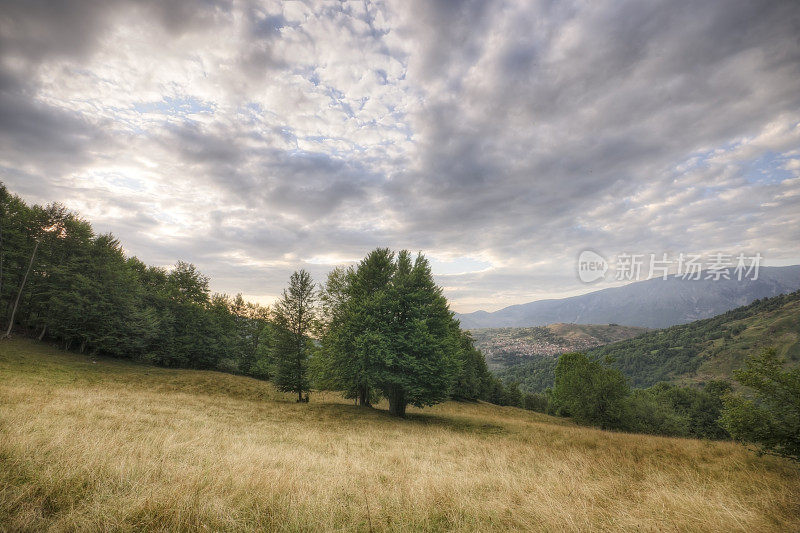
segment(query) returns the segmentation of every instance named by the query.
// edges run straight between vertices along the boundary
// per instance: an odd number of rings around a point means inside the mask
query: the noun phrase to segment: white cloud
[[[320,280],[332,264],[356,259],[377,245],[428,252],[456,310],[492,309],[537,298],[571,295],[587,289],[574,278],[574,257],[587,246],[612,254],[625,250],[658,253],[664,251],[757,250],[778,262],[798,261],[800,106],[800,46],[795,38],[798,7],[791,2],[536,2],[510,1],[338,3],[236,2],[102,2],[76,0],[48,10],[27,2],[9,3],[0,25],[0,178],[13,190],[36,202],[59,200],[91,219],[100,231],[114,231],[130,252],[159,265],[189,259],[211,276],[215,290],[251,294],[263,301],[278,293],[293,269],[306,265]]]

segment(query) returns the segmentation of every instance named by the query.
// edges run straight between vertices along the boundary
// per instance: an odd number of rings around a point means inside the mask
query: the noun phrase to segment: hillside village
[[[622,326],[614,324],[604,325],[560,324],[536,327],[510,328],[484,328],[470,330],[476,346],[483,352],[490,368],[497,368],[516,363],[525,358],[547,356],[556,357],[564,353],[575,351],[583,351],[610,343],[631,338],[648,331],[644,328]]]

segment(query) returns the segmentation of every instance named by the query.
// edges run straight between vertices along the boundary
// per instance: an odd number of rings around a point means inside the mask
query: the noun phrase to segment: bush
[[[552,399],[555,409],[559,414],[573,417],[579,423],[597,426],[604,429],[621,429],[626,407],[625,400],[629,393],[629,388],[623,375],[618,370],[610,368],[597,361],[588,359],[584,353],[570,353],[560,356],[555,369],[555,384],[552,391]]]
[[[548,413],[549,401],[547,394],[543,393],[529,393],[523,395],[523,407],[528,410],[544,413]]]
[[[789,370],[783,370],[784,361],[778,357],[774,349],[766,349],[760,355],[748,357],[744,368],[735,372],[736,380],[749,389],[747,395],[730,395],[725,398],[722,419],[722,424],[737,441],[756,444],[761,452],[789,458],[800,462],[800,367]]]
[[[271,377],[273,368],[272,364],[270,360],[266,358],[260,358],[251,368],[251,375],[259,379],[267,380]]]

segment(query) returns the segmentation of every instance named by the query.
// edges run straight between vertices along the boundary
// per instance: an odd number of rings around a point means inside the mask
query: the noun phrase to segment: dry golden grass
[[[313,394],[311,404],[297,404],[264,382],[211,372],[176,371],[66,354],[26,340],[0,342],[0,529],[11,531],[205,530],[354,531],[412,530],[671,531],[783,531],[800,529],[800,468],[791,463],[757,455],[735,444],[612,433],[577,427],[565,421],[515,409],[479,404],[447,403],[424,411],[412,410],[409,420],[393,420],[384,411],[360,409],[331,394]]]

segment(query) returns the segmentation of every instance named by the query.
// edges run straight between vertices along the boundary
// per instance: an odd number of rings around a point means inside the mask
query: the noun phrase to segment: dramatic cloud
[[[269,302],[296,268],[307,267],[319,280],[334,265],[352,261],[378,245],[426,252],[455,310],[494,309],[513,303],[588,291],[575,276],[575,257],[586,247],[603,253],[760,252],[772,264],[800,263],[800,4],[785,1],[597,1],[589,2],[469,1],[325,2],[169,1],[34,1],[4,2],[0,15],[0,181],[32,202],[61,201],[89,218],[100,231],[114,231],[131,253],[150,263],[169,265],[180,259],[192,261],[213,278],[213,289]]]

